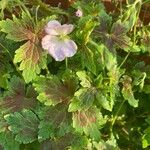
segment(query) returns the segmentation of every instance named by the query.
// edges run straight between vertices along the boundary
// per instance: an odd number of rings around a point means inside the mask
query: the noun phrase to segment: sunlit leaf
[[[20,67],[19,68],[22,72],[23,70],[23,75],[26,82],[29,82],[36,78],[36,75],[40,73],[41,69],[44,69],[46,66],[46,59],[45,55],[42,51],[41,46],[40,48],[39,36],[33,20],[30,15],[24,12],[22,13],[22,17],[23,18],[19,19],[14,16],[13,15],[13,20],[7,19],[0,22],[1,31],[7,33],[7,38],[13,40],[17,42],[22,41],[26,41],[26,43],[22,45],[19,49],[16,50],[16,54],[14,58],[14,62],[16,63],[20,63]]]
[[[65,102],[66,103],[71,99],[74,94],[76,88],[74,84],[69,84],[74,82],[71,81],[73,80],[67,80],[63,82],[56,76],[47,77],[41,76],[40,78],[39,76],[34,84],[36,91],[39,93],[38,100],[46,105],[50,106],[51,105],[55,105],[59,103]]]
[[[134,96],[132,89],[132,87],[131,82],[132,84],[132,79],[128,76],[125,75],[123,78],[123,82],[121,83],[123,83],[122,94],[125,100],[127,100],[130,105],[134,107],[138,107],[138,100],[135,99]]]
[[[78,111],[73,113],[73,126],[76,130],[77,131],[81,133],[83,133],[83,132],[87,135],[91,137],[93,139],[97,141],[99,141],[101,137],[100,131],[99,130],[101,126],[104,122],[104,120],[101,114],[97,108],[93,107],[89,108],[88,110],[84,111],[85,110]]]

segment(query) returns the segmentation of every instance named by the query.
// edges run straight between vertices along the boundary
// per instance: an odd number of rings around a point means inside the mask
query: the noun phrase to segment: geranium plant
[[[0,104],[0,149],[9,150],[141,150],[150,148],[150,26],[139,17],[141,11],[144,5],[149,5],[150,0],[126,0],[126,3],[113,1],[117,11],[107,12],[102,1],[96,0],[85,0],[65,1],[55,2],[55,8],[52,1],[48,2],[43,0],[1,0],[0,4]],[[147,11],[145,9],[145,16]]]

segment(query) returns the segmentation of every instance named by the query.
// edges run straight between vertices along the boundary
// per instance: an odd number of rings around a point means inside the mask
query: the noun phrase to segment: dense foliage
[[[107,13],[104,6],[99,0],[85,0],[76,1],[69,6],[67,10],[60,9],[60,5],[57,7],[53,7],[40,0],[0,0],[0,7],[0,88],[0,144],[2,149],[7,150],[111,150],[136,150],[149,149],[150,143],[150,26],[144,24],[139,15],[142,5],[150,3],[150,0],[127,0],[127,4],[118,4],[120,11]],[[56,61],[56,57],[59,57],[60,51],[57,51],[57,56],[53,56],[51,49],[49,51],[42,48],[42,40],[46,35],[45,30],[46,24],[55,21],[60,26],[56,20],[62,24],[70,24],[75,27],[66,37],[65,30],[66,25],[61,27],[68,43],[71,42],[77,47],[77,52],[75,51],[69,54],[64,51],[66,58],[62,61]],[[53,37],[58,40],[57,34]],[[51,34],[46,36],[51,38]]]

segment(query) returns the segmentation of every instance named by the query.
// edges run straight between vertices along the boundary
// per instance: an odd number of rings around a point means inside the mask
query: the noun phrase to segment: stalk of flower
[[[74,27],[72,24],[66,24],[62,25],[56,20],[52,20],[54,21],[49,21],[45,28],[46,35],[43,37],[42,42],[42,48],[48,51],[51,56],[57,61],[63,61],[65,58],[74,56],[77,51],[77,47],[76,43],[72,40],[70,38],[68,35],[69,34],[73,31]]]

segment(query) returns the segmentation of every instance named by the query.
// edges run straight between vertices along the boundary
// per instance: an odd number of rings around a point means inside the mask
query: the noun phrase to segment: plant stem
[[[68,58],[65,59],[66,71],[68,68]]]
[[[121,109],[125,101],[126,100],[123,100],[120,105],[116,113],[113,118],[112,123],[111,121],[110,131],[112,131],[114,125],[117,119]]]
[[[45,67],[47,74],[48,76],[50,73],[50,72],[46,64],[46,69]]]
[[[126,61],[130,54],[130,52],[128,52],[128,53],[118,68],[121,68]]]

